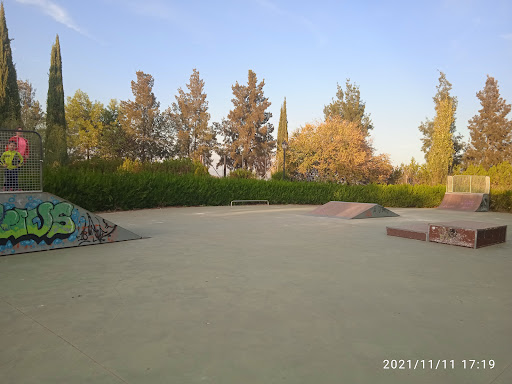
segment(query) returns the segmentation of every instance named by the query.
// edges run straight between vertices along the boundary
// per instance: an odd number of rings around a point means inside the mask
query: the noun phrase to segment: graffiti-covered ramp
[[[46,250],[140,239],[140,236],[78,206],[70,202],[51,194],[42,192],[0,193],[0,256]]]

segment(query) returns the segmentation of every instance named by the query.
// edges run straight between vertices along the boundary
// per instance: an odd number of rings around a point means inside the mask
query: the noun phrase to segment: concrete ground
[[[475,220],[512,226],[512,214],[455,212],[430,209],[392,209],[401,217],[354,220],[309,216],[315,206],[246,206],[238,207],[203,207],[158,209],[102,214],[106,219],[149,238],[133,241],[0,257],[0,382],[5,384],[58,383],[217,383],[221,384],[304,383],[452,383],[510,384],[512,380],[512,240],[506,243],[477,250],[386,236],[385,226],[415,221]],[[394,360],[404,360],[403,369],[385,369],[387,359],[389,368],[396,366]]]

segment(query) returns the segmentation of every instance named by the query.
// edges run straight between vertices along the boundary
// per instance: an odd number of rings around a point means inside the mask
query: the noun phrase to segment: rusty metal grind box
[[[467,221],[454,221],[450,222],[430,223],[428,237],[429,241],[472,248],[477,248],[506,242],[506,234],[507,226],[481,222]]]

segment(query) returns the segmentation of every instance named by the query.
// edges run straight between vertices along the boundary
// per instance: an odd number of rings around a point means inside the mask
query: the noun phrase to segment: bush
[[[142,164],[141,162],[137,160],[125,159],[121,165],[118,169],[119,171],[126,172],[139,173],[142,169]]]
[[[286,178],[286,180],[291,180],[290,174],[287,172],[286,171],[286,175],[283,174],[283,171],[277,171],[271,174],[271,180],[280,181],[284,180],[283,177],[285,176]]]
[[[91,171],[104,173],[129,172],[137,173],[142,171],[153,172],[161,172],[179,175],[191,174],[200,175],[209,175],[207,168],[199,162],[195,162],[189,159],[171,159],[158,162],[141,162],[137,160],[126,159],[114,160],[110,160],[98,158],[94,158],[89,160],[77,160],[68,165],[67,168],[77,171]]]
[[[232,179],[255,179],[256,177],[254,173],[252,171],[244,169],[237,169],[235,170],[230,172],[228,177]]]

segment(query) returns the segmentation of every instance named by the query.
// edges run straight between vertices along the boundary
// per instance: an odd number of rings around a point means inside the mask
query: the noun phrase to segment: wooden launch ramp
[[[321,216],[336,217],[346,219],[360,219],[369,218],[392,217],[399,216],[399,215],[386,208],[382,207],[381,205],[370,203],[360,203],[336,201],[331,201],[311,211],[311,215]]]
[[[62,248],[108,243],[129,240],[140,239],[140,236],[111,222],[68,201],[51,194],[43,192],[16,192],[0,194],[0,256]]]

